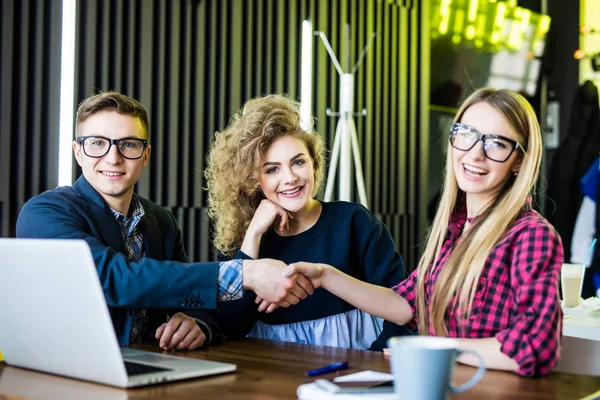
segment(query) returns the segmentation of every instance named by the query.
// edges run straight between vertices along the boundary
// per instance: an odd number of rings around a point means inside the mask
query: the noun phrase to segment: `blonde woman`
[[[487,89],[479,89],[467,99],[458,112],[450,132],[444,189],[424,253],[416,270],[405,280],[390,290],[360,282],[327,265],[299,263],[289,266],[289,273],[300,272],[313,281],[313,285],[322,287],[361,309],[395,323],[417,325],[420,333],[458,338],[462,348],[476,350],[482,355],[488,368],[510,370],[524,376],[547,374],[558,360],[562,317],[557,291],[560,267],[564,258],[560,238],[551,225],[531,207],[531,198],[538,176],[542,153],[542,139],[534,111],[526,100],[514,91]],[[466,356],[459,360],[470,365],[478,362]]]
[[[322,181],[324,168],[323,141],[318,133],[309,133],[301,128],[297,103],[281,95],[270,95],[247,102],[223,132],[217,133],[209,155],[207,172],[209,195],[209,214],[215,225],[215,246],[225,258],[273,258],[289,263],[305,260],[330,264],[353,277],[373,284],[390,287],[404,278],[403,260],[394,250],[394,244],[386,227],[361,205],[347,202],[320,202],[314,198]],[[322,289],[290,309],[279,308],[268,313],[259,313],[268,306],[250,292],[245,292],[242,300],[221,305],[217,315],[226,337],[246,336],[313,344],[365,349],[381,349],[388,337],[404,333],[407,329],[374,318]]]

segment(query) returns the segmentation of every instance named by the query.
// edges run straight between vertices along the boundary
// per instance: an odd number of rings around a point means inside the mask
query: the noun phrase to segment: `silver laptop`
[[[236,371],[236,365],[225,363],[166,355],[119,347],[91,253],[87,243],[81,240],[21,239],[0,239],[0,348],[7,364],[80,379],[121,387],[133,387]]]

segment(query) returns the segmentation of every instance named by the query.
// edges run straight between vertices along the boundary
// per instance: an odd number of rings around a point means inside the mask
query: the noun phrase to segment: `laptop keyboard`
[[[134,363],[132,362],[124,361],[127,373],[128,376],[132,376],[149,373],[164,371],[169,371],[172,369],[156,367],[147,365]]]

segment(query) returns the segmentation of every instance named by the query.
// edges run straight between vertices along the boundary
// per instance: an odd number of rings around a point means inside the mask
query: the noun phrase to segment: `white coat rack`
[[[332,152],[329,172],[327,179],[324,201],[332,201],[333,191],[338,164],[340,169],[339,190],[339,200],[351,201],[351,189],[352,161],[351,154],[353,155],[355,170],[355,176],[360,202],[364,206],[368,208],[368,204],[365,187],[359,146],[353,116],[365,116],[368,112],[364,108],[359,112],[353,112],[354,86],[354,76],[378,32],[372,33],[366,45],[363,49],[356,63],[350,72],[344,72],[326,36],[323,32],[316,31],[315,35],[321,38],[340,76],[341,81],[339,102],[340,108],[339,112],[334,112],[328,107],[325,113],[329,116],[340,116],[339,120],[337,125]],[[350,69],[349,59],[350,45],[349,25],[346,23],[346,71]]]

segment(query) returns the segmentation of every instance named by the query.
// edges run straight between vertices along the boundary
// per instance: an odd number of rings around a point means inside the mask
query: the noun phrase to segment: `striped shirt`
[[[144,210],[137,196],[134,194],[130,205],[131,215],[128,216],[112,208],[111,211],[119,225],[126,251],[126,257],[128,261],[136,262],[145,256],[143,248],[143,234],[139,224],[144,216]],[[144,342],[148,326],[148,322],[147,309],[132,309],[132,323],[130,339],[130,343],[136,344]]]

